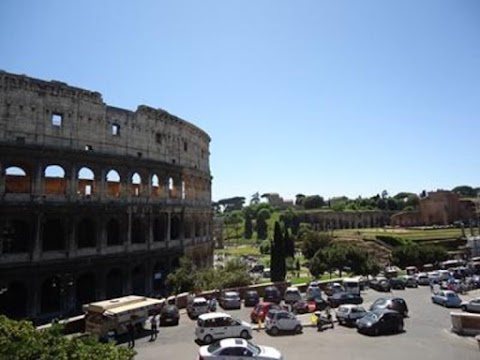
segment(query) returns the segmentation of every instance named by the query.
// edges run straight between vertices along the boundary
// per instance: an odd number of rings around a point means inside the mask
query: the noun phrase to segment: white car
[[[302,333],[302,327],[301,323],[294,314],[284,310],[269,310],[265,319],[265,328],[268,333],[272,335],[277,335],[281,331],[285,331],[298,333]]]
[[[464,311],[479,313],[480,313],[480,298],[476,298],[469,301],[465,301],[461,303],[461,309]]]
[[[195,333],[196,339],[201,342],[208,344],[213,342],[213,340],[235,337],[240,337],[246,339],[252,338],[252,329],[249,323],[233,318],[230,314],[219,312],[214,312],[201,315],[198,318]]]
[[[337,320],[340,325],[355,325],[356,320],[364,316],[367,312],[363,307],[359,305],[349,304],[345,304],[338,307],[335,312]]]
[[[210,345],[200,347],[197,360],[229,359],[242,360],[250,359],[263,360],[283,360],[282,354],[276,349],[272,347],[257,345],[250,341],[240,338],[230,338],[221,340]]]
[[[285,289],[284,300],[287,305],[288,304],[292,304],[302,299],[301,294],[298,288],[298,287],[293,286],[291,287],[287,287],[286,291]]]

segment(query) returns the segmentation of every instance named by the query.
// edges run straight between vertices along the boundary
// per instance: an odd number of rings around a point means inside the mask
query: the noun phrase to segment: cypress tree
[[[244,234],[245,239],[251,239],[253,234],[252,217],[249,211],[246,215],[245,217]]]
[[[288,257],[294,258],[295,256],[295,250],[293,238],[292,239],[289,235],[289,232],[287,227],[285,227],[284,239],[285,247],[285,256]]]
[[[278,221],[275,222],[273,242],[271,252],[271,281],[284,281],[286,273],[286,267],[285,260],[286,256],[285,251],[285,245],[280,225]]]

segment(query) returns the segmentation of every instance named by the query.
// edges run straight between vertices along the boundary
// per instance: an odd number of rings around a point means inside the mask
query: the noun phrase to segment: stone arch
[[[106,192],[107,196],[112,197],[118,197],[120,196],[121,188],[121,179],[119,174],[116,170],[112,169],[111,169],[107,172],[106,177]]]
[[[138,217],[136,217],[132,220],[131,239],[132,243],[145,243],[146,241],[146,229],[144,223],[142,219]]]
[[[25,221],[16,219],[5,223],[1,231],[1,235],[0,235],[3,239],[3,253],[23,253],[28,251],[31,240],[32,232],[31,227],[29,223]]]
[[[181,223],[179,215],[175,214],[172,214],[170,223],[171,221],[170,232],[171,230],[170,236],[171,240],[176,240],[180,238],[180,231]]]
[[[47,166],[44,171],[44,191],[46,194],[57,195],[65,195],[67,187],[67,181],[65,175],[65,171],[63,167],[59,165],[52,165]]]
[[[106,295],[107,299],[111,299],[123,296],[123,271],[119,268],[112,268],[108,273],[106,277]]]
[[[91,248],[96,246],[97,239],[96,238],[96,225],[93,219],[89,218],[83,218],[77,225],[76,231],[77,243],[78,248]]]
[[[94,302],[96,298],[95,293],[96,286],[95,275],[92,273],[84,273],[77,278],[76,283],[76,297],[75,295],[76,303],[76,309],[79,310],[82,308],[82,305]]]
[[[60,219],[49,219],[43,224],[42,235],[42,250],[47,251],[64,250],[66,241],[64,225],[63,221]]]
[[[43,281],[41,286],[40,305],[42,313],[50,313],[59,311],[62,309],[61,298],[62,298],[59,280],[57,277],[50,277]]]
[[[157,197],[161,196],[161,190],[160,183],[158,175],[154,174],[153,174],[151,178],[151,194],[152,196]]]
[[[90,197],[91,195],[95,193],[95,174],[90,168],[86,167],[82,167],[78,172],[77,193],[82,196],[86,197]]]
[[[144,295],[145,293],[145,268],[143,264],[141,264],[133,268],[132,273],[132,293],[135,295]]]
[[[141,177],[138,172],[134,172],[131,178],[131,195],[135,197],[137,197],[141,196],[142,190],[142,181]]]
[[[15,281],[5,284],[5,288],[1,289],[5,292],[0,293],[0,314],[3,314],[10,318],[17,320],[26,318],[27,310],[28,289],[26,285],[22,282],[18,281]]]
[[[10,166],[5,169],[5,193],[31,193],[31,175],[26,172],[23,167],[17,166]]]
[[[120,245],[123,243],[121,235],[120,226],[120,224],[118,220],[114,218],[112,218],[108,221],[107,226],[107,246],[111,246]]]
[[[157,242],[165,241],[166,239],[167,227],[167,215],[164,213],[162,213],[155,217],[153,225],[153,233],[154,241]]]

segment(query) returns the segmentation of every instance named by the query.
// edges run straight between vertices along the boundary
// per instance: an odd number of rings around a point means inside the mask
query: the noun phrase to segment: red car
[[[279,305],[274,303],[266,302],[259,302],[253,309],[250,315],[251,321],[256,324],[259,320],[264,321],[268,311],[271,309],[275,309],[282,310],[283,308]]]

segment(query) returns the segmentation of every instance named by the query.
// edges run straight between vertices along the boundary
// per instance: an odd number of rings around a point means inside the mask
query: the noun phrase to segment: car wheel
[[[297,325],[295,328],[295,333],[297,333],[297,334],[302,332],[302,327],[301,325]]]
[[[373,334],[376,336],[380,335],[379,334],[379,329],[377,328],[375,328]]]
[[[274,335],[278,335],[279,329],[276,327],[272,327],[269,332],[271,333],[269,334],[276,336]]]
[[[467,307],[464,305],[462,306],[461,307],[462,311],[466,311],[465,312],[467,311]]]
[[[213,339],[214,338],[210,335],[206,335],[204,338],[204,343],[207,344],[208,344],[212,343]]]
[[[399,333],[403,332],[404,324],[401,322],[400,322],[397,327],[397,332]]]
[[[248,339],[249,338],[249,334],[248,331],[244,330],[242,330],[240,334],[240,337],[244,339]]]

